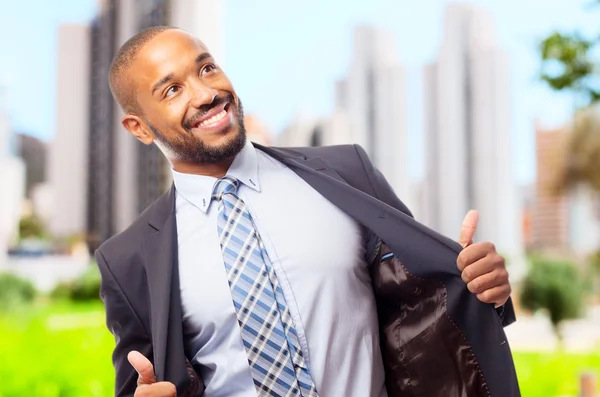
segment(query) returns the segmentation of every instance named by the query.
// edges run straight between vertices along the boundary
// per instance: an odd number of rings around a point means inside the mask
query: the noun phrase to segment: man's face
[[[159,34],[143,47],[134,61],[128,72],[128,82],[133,85],[140,115],[126,115],[122,124],[140,140],[147,144],[157,141],[158,145],[171,160],[191,164],[217,163],[232,158],[241,150],[245,143],[245,131],[243,123],[243,108],[229,80],[201,42],[180,30],[169,30]]]

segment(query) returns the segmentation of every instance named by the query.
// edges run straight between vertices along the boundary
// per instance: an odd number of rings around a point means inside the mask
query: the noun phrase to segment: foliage
[[[72,282],[66,282],[58,284],[51,293],[51,297],[55,299],[70,299],[74,301],[92,301],[100,299],[99,294],[101,279],[99,270],[96,264],[92,264],[88,268],[79,278]]]
[[[46,228],[42,220],[38,217],[34,215],[26,216],[21,219],[19,225],[19,231],[21,239],[36,238],[43,239],[47,237]]]
[[[591,56],[597,41],[584,38],[578,33],[569,34],[554,32],[542,41],[539,49],[542,59],[542,69],[540,75],[541,80],[547,84],[551,89],[558,91],[568,91],[577,96],[583,106],[600,100],[600,91],[594,85],[593,77],[598,72],[595,60]]]
[[[9,273],[0,273],[0,311],[4,311],[18,308],[24,304],[33,301],[36,295],[36,289],[32,283],[13,274]]]
[[[521,290],[521,304],[524,309],[534,311],[543,310],[547,311],[558,338],[561,339],[560,326],[563,321],[580,317],[584,304],[583,295],[584,281],[578,268],[570,262],[560,260],[540,259],[533,259],[531,268],[524,281]]]
[[[555,31],[540,42],[538,50],[541,61],[540,80],[546,84],[553,91],[570,93],[574,100],[575,116],[562,171],[553,185],[555,192],[562,193],[576,185],[582,183],[600,193],[600,106],[593,106],[600,103],[600,59],[596,59],[600,48],[600,36],[595,38],[585,37],[576,31],[568,33]],[[594,5],[600,5],[600,0],[595,0]]]

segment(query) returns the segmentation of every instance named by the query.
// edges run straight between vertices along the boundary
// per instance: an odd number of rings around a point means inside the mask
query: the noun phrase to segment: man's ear
[[[128,131],[144,144],[149,145],[153,143],[155,138],[154,134],[151,132],[147,126],[138,116],[130,114],[126,114],[122,119],[122,124],[127,131]]]

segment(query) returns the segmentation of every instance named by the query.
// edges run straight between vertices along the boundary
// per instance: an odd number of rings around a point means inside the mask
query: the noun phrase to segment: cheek
[[[186,107],[176,103],[169,103],[163,107],[159,107],[153,110],[153,112],[149,115],[148,119],[163,135],[170,136],[176,135],[184,132],[183,123],[186,118]]]

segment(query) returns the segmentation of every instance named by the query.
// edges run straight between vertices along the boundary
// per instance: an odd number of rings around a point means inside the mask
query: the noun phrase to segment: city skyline
[[[244,101],[246,109],[262,118],[272,132],[279,133],[298,110],[309,102],[316,117],[331,113],[335,101],[331,86],[346,73],[351,50],[347,39],[354,26],[365,23],[389,28],[393,31],[402,63],[407,67],[409,114],[408,124],[410,152],[418,154],[423,143],[420,77],[420,70],[423,65],[432,61],[440,43],[441,19],[447,1],[429,0],[413,6],[409,10],[394,2],[378,0],[372,6],[336,3],[318,4],[321,11],[318,15],[311,12],[317,4],[311,0],[288,10],[271,0],[252,6],[225,0],[224,22],[226,27],[224,46],[224,66]],[[513,66],[511,107],[516,111],[511,129],[515,144],[516,179],[520,184],[532,182],[535,174],[534,147],[534,120],[538,118],[547,125],[560,125],[570,114],[570,101],[568,97],[552,94],[535,81],[536,66],[535,41],[555,28],[591,32],[595,27],[592,16],[586,13],[585,2],[557,1],[551,3],[535,0],[519,5],[514,1],[500,2],[475,0],[490,10],[497,21],[500,44],[511,52]],[[1,60],[0,78],[11,81],[11,118],[15,129],[47,140],[55,134],[54,105],[55,68],[51,61],[56,55],[56,30],[59,22],[88,22],[94,15],[95,1],[64,0],[49,9],[39,0],[10,3],[0,19],[6,51]],[[411,174],[418,179],[423,179],[424,159],[412,153],[410,157]],[[39,91],[36,117],[30,117],[30,100],[26,93]],[[33,50],[23,53],[5,38],[14,36],[15,29],[24,46]],[[16,26],[19,14],[28,12],[28,24]],[[281,94],[280,89],[293,94],[284,101],[272,100]],[[47,61],[42,71],[36,66],[40,56]],[[308,17],[311,21],[311,29],[300,28]],[[303,79],[285,77],[290,75],[307,76]],[[14,88],[15,81],[19,82],[19,90]]]
[[[353,52],[347,74],[335,83],[335,108],[332,114],[319,118],[309,117],[299,117],[291,121],[277,137],[277,144],[284,146],[316,146],[346,144],[357,144],[362,147],[378,169],[385,175],[390,184],[413,213],[418,213],[415,186],[409,174],[407,135],[406,127],[407,123],[406,82],[405,68],[398,62],[393,36],[389,30],[364,25],[356,27],[351,38]]]
[[[424,115],[426,130],[426,176],[424,184],[425,205],[421,217],[425,224],[446,236],[454,236],[461,227],[464,215],[471,209],[478,209],[480,216],[476,239],[482,241],[494,241],[499,250],[511,257],[522,257],[523,251],[520,224],[521,212],[512,170],[513,148],[510,130],[512,115],[510,106],[511,88],[509,83],[510,69],[510,55],[497,43],[494,16],[481,7],[463,4],[456,4],[447,8],[444,20],[444,38],[436,61],[425,68],[424,76],[425,98]]]

